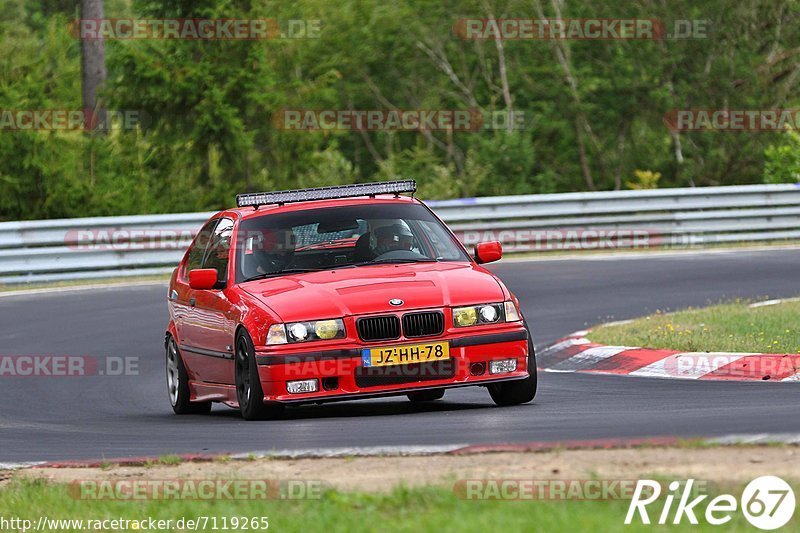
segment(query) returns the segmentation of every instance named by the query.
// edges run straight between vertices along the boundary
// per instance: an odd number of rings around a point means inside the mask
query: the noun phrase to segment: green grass
[[[160,457],[146,460],[142,466],[145,468],[152,468],[158,466],[173,466],[178,465],[183,463],[183,459],[179,456],[175,455],[165,455]]]
[[[699,352],[708,351],[791,354],[800,353],[800,301],[785,301],[778,304],[750,309],[749,302],[737,301],[701,309],[691,309],[667,314],[659,312],[629,323],[598,327],[590,332],[589,339],[595,342],[611,345],[620,345]]]
[[[269,517],[269,530],[284,532],[325,531],[329,532],[394,531],[472,531],[484,533],[490,531],[622,531],[629,502],[624,500],[596,501],[476,501],[462,499],[446,488],[397,489],[390,494],[362,494],[327,491],[317,500],[197,501],[176,500],[164,501],[100,501],[76,500],[69,496],[65,486],[45,483],[15,480],[0,490],[0,518],[18,517],[37,521],[39,516],[64,519],[171,519],[203,517]],[[668,526],[670,531],[719,531],[700,518],[702,525],[692,526],[684,519],[680,526]],[[735,512],[733,521],[725,525],[725,531],[751,530],[741,514]],[[649,507],[651,519],[657,520],[663,505],[663,499]],[[653,527],[636,522],[625,531],[651,531]]]

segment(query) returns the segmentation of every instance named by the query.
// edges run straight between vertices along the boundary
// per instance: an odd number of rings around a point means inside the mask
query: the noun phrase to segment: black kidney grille
[[[400,321],[397,316],[383,316],[363,318],[358,319],[356,325],[359,336],[363,341],[393,340],[400,337]]]
[[[442,312],[438,311],[429,312],[411,313],[403,315],[402,322],[404,335],[409,338],[416,337],[433,336],[442,334],[444,330],[444,317]]]

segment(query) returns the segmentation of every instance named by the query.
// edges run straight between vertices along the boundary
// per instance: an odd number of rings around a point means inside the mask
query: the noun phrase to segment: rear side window
[[[205,224],[198,233],[188,252],[186,264],[183,276],[184,278],[188,277],[188,272],[193,269],[198,269],[202,267],[204,257],[212,236],[214,229],[218,222],[218,219],[214,219]]]
[[[222,217],[219,221],[211,237],[211,241],[202,264],[202,268],[214,268],[217,272],[218,285],[224,286],[227,281],[228,264],[231,246],[231,241],[234,224],[232,220]]]

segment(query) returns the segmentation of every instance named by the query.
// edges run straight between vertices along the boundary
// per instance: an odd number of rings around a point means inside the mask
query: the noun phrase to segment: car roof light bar
[[[416,189],[416,180],[397,180],[392,181],[336,186],[331,186],[270,192],[241,194],[236,197],[238,207],[252,206],[256,208],[261,205],[276,204],[282,205],[286,203],[365,196],[374,196],[380,194],[393,194],[398,197],[400,193],[409,192],[414,193]]]

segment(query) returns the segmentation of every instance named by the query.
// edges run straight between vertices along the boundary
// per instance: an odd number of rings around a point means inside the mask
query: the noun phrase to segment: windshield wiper
[[[389,259],[377,260],[365,261],[351,264],[354,266],[362,266],[378,264],[390,264],[413,263],[420,263],[439,262],[440,259],[427,258],[415,259],[404,259],[399,258],[395,259]]]
[[[298,268],[286,269],[276,272],[260,274],[245,279],[241,283],[281,276],[287,274],[307,273],[314,272],[320,272],[343,268],[350,268],[359,266],[363,266],[379,264],[393,264],[416,263],[421,263],[440,262],[441,258],[421,258],[419,259],[387,259],[375,261],[374,260],[354,263],[347,263],[338,265],[334,265],[324,268]]]
[[[273,272],[261,274],[247,278],[242,283],[252,281],[274,277],[280,276],[286,274],[306,273],[313,272],[320,272],[325,271],[330,269],[327,268],[294,268],[290,269],[285,269],[277,272]]]

